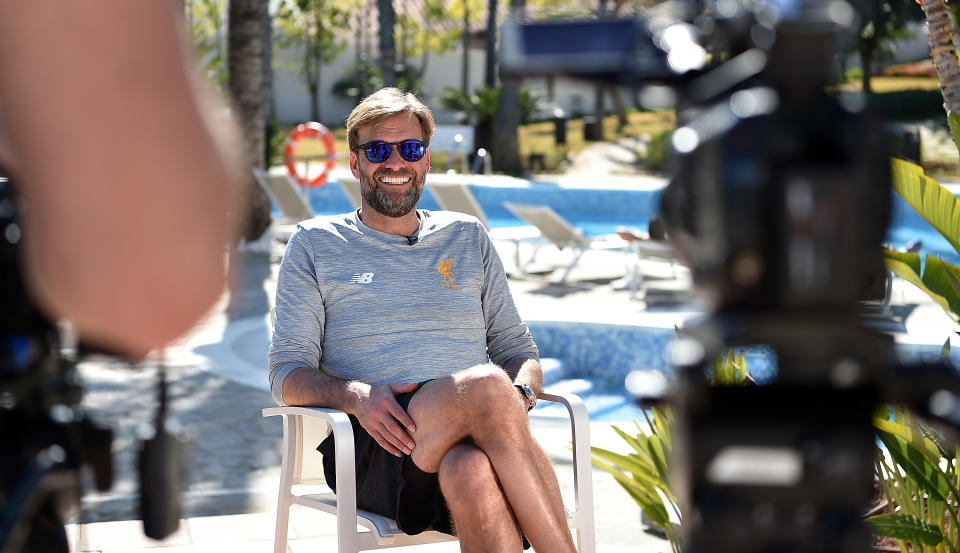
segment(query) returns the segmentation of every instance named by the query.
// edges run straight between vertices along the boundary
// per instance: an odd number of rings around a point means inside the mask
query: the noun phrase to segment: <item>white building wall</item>
[[[290,51],[277,51],[274,72],[274,97],[276,118],[282,124],[294,124],[307,121],[310,115],[309,94],[296,66],[291,66],[292,57]],[[460,49],[456,48],[444,54],[431,53],[429,57],[422,99],[433,111],[438,124],[452,124],[457,122],[455,113],[441,109],[439,99],[445,87],[460,89],[462,55]],[[355,57],[354,49],[348,47],[331,63],[323,66],[321,77],[321,123],[330,126],[342,126],[354,103],[352,99],[339,97],[331,92],[333,84],[352,69]],[[554,101],[569,114],[592,113],[594,99],[593,87],[590,83],[557,77],[554,88]],[[470,87],[473,91],[484,83],[485,53],[481,50],[472,50],[470,58]],[[530,87],[540,96],[546,98],[547,94],[546,78],[534,78],[524,81],[524,85]],[[623,99],[627,106],[631,105],[629,91],[624,91]],[[606,109],[612,109],[608,99]]]

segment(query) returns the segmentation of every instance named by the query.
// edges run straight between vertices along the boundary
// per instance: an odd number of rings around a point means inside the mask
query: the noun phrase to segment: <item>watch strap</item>
[[[527,401],[527,410],[528,412],[536,406],[537,400],[536,394],[535,394],[530,386],[526,384],[513,384],[517,389],[521,391]]]

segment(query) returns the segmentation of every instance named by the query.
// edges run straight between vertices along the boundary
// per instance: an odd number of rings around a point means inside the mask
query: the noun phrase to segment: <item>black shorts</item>
[[[353,430],[356,459],[356,482],[357,508],[394,519],[403,532],[413,535],[430,529],[453,535],[453,530],[449,512],[440,491],[437,474],[425,472],[419,469],[408,455],[397,457],[383,449],[360,425],[355,416],[349,415]],[[332,433],[317,448],[323,455],[323,466],[326,482],[336,492],[335,458],[335,445]],[[412,392],[397,395],[397,401],[405,411],[418,388]]]

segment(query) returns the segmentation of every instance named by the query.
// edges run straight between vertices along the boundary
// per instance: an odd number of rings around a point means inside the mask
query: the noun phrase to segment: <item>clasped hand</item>
[[[416,445],[411,435],[416,429],[414,422],[396,400],[397,395],[414,391],[417,387],[418,383],[389,383],[381,385],[371,385],[359,398],[359,404],[356,416],[360,424],[385,450],[398,457],[402,454],[410,454]]]

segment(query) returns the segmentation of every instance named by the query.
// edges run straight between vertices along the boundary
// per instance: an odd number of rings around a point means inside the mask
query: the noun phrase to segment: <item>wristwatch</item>
[[[536,395],[533,390],[529,385],[525,384],[514,384],[515,387],[522,392],[527,402],[527,408],[528,412],[533,409],[536,405],[538,400]]]

